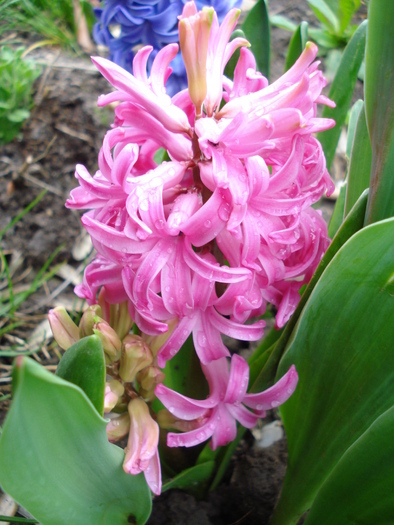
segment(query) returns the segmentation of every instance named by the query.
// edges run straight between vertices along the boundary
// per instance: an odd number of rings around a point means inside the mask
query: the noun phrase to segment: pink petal
[[[227,404],[236,404],[242,401],[248,389],[249,377],[249,367],[246,361],[241,356],[234,354],[231,359],[230,375],[226,392],[223,402]]]
[[[189,132],[190,128],[187,118],[183,111],[170,103],[170,98],[165,106],[162,97],[160,99],[152,92],[147,88],[145,84],[123,69],[119,66],[108,60],[100,57],[92,57],[92,61],[103,75],[112,85],[118,89],[119,100],[122,100],[122,92],[126,93],[133,100],[144,108],[150,114],[156,117],[167,129],[176,133]]]
[[[155,454],[151,459],[147,467],[144,471],[144,475],[147,483],[152,492],[156,495],[160,495],[162,486],[161,470],[161,466],[158,452],[157,450]]]
[[[158,384],[155,389],[155,395],[168,410],[172,414],[178,418],[188,421],[202,417],[206,415],[207,410],[214,408],[217,404],[217,400],[210,397],[204,400],[195,400],[182,395],[177,392],[170,389],[162,384]]]
[[[246,394],[243,401],[245,405],[258,411],[263,411],[277,407],[285,402],[294,392],[298,381],[298,375],[294,365],[292,365],[286,374],[270,388],[260,393],[254,394]]]
[[[211,281],[216,281],[226,283],[242,281],[250,276],[250,270],[243,268],[229,268],[226,266],[219,266],[211,263],[196,254],[193,250],[191,245],[185,240],[185,250],[184,254],[185,260],[192,270],[198,273],[205,278]]]

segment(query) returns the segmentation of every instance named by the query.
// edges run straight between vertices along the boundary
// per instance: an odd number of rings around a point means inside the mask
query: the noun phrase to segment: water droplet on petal
[[[230,206],[228,203],[224,203],[222,204],[221,204],[218,210],[218,214],[220,219],[224,221],[226,221],[229,219],[230,213]]]
[[[149,209],[149,201],[147,199],[143,199],[145,200],[142,200],[139,206],[142,211],[148,211]]]
[[[202,332],[198,332],[197,337],[197,341],[198,343],[201,347],[205,347],[207,343],[207,339],[204,333]]]
[[[274,408],[279,406],[280,404],[280,402],[278,401],[272,401],[271,403],[271,407]]]
[[[210,228],[211,224],[211,222],[208,218],[204,223],[204,227],[206,228]]]

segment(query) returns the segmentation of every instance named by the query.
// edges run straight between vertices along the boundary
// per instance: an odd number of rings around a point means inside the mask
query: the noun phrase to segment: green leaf
[[[384,0],[371,0],[369,7],[369,23],[366,51],[365,80],[365,99],[367,122],[372,148],[371,188],[367,210],[366,223],[368,224],[394,215],[394,88],[394,35],[393,31],[394,19],[394,2],[388,2]]]
[[[230,58],[225,67],[224,73],[227,78],[233,79],[234,77],[234,71],[240,56],[240,49],[237,49]],[[242,30],[238,29],[231,34],[230,41],[234,40],[236,38],[246,38],[244,33]]]
[[[266,354],[262,354],[259,359],[252,363],[251,368],[251,377],[255,378],[252,385],[251,391],[256,392],[264,390],[273,384],[279,362],[285,350],[287,344],[294,331],[296,324],[311,294],[327,266],[341,247],[345,244],[351,236],[361,229],[363,225],[368,194],[366,190],[360,197],[346,219],[341,225],[304,292],[295,311],[287,323],[282,334],[276,344],[266,350]],[[261,364],[263,365],[256,376],[256,368]]]
[[[338,6],[338,10],[337,15],[339,19],[340,24],[339,25],[339,33],[343,34],[350,23],[352,18],[354,14],[359,8],[361,4],[361,0],[339,0]],[[334,0],[334,1],[338,1],[338,0]]]
[[[33,519],[28,519],[17,517],[15,517],[0,515],[0,520],[3,521],[13,523],[18,523],[19,525],[24,524],[34,524],[38,523],[38,521]]]
[[[298,321],[278,369],[278,378],[294,363],[300,378],[295,394],[282,406],[281,412],[288,440],[289,462],[284,484],[272,525],[293,524],[309,509],[325,481],[346,452],[367,430],[379,416],[394,405],[394,355],[392,344],[394,337],[394,296],[393,292],[394,218],[364,228],[354,235],[338,252],[327,267],[313,291]]]
[[[286,72],[296,61],[304,49],[307,41],[308,41],[308,22],[303,21],[297,28],[292,37],[290,41],[286,58],[285,67]]]
[[[31,513],[43,525],[125,525],[132,523],[143,525],[148,519],[151,508],[150,492],[142,474],[135,476],[127,475],[122,468],[124,453],[120,448],[108,442],[106,434],[106,422],[97,412],[90,401],[80,388],[48,372],[42,367],[28,358],[19,358],[15,367],[14,398],[4,426],[0,441],[0,481],[2,488]]]
[[[308,30],[308,33],[312,40],[313,40],[320,46],[330,49],[335,49],[341,46],[341,40],[336,36],[331,34],[325,29],[314,28],[310,27]]]
[[[339,21],[337,17],[328,4],[328,3],[323,0],[307,0],[308,4],[312,9],[319,21],[329,29],[332,33],[338,33],[339,29]]]
[[[56,375],[78,386],[83,390],[97,410],[100,415],[103,415],[106,370],[104,352],[99,337],[95,335],[91,335],[80,340],[70,347],[68,349],[63,356],[56,370]]]
[[[370,182],[371,160],[372,152],[366,121],[364,106],[362,103],[362,108],[359,114],[356,126],[348,170],[347,179],[347,188],[344,214],[346,216],[362,192],[369,187]]]
[[[381,415],[345,453],[322,487],[313,505],[306,521],[306,525],[344,525],[363,524],[386,525],[393,523],[394,511],[394,501],[393,497],[394,475],[393,465],[394,451],[394,407]]]
[[[21,123],[25,120],[30,117],[30,111],[29,111],[25,109],[16,109],[14,110],[8,114],[8,119],[10,122],[17,123]]]
[[[322,114],[323,118],[333,118],[336,122],[336,126],[333,128],[318,134],[318,138],[322,145],[325,153],[327,164],[327,168],[329,169],[333,160],[342,127],[346,119],[348,109],[350,105],[359,69],[363,59],[364,53],[367,22],[365,21],[359,27],[348,44],[345,49],[335,77],[329,92],[329,98],[333,100],[336,104],[335,108],[324,107]]]
[[[337,200],[329,223],[328,232],[328,237],[333,238],[338,230],[343,221],[344,217],[344,213],[346,193],[347,181],[341,185]]]
[[[242,29],[251,45],[251,49],[256,59],[257,69],[265,76],[269,79],[270,61],[270,29],[267,6],[264,0],[258,0],[247,16],[242,26]]]
[[[214,461],[210,461],[201,463],[183,471],[172,479],[163,484],[162,492],[176,488],[186,490],[197,495],[202,495],[203,492],[214,472],[216,466]]]
[[[285,17],[280,15],[271,15],[269,19],[271,24],[279,28],[289,31],[293,33],[296,30],[297,26],[296,24]]]
[[[353,144],[355,131],[360,112],[364,108],[364,103],[362,99],[358,99],[353,105],[350,112],[349,121],[347,129],[347,134],[346,155],[348,162],[351,156],[351,152]]]
[[[192,336],[189,336],[185,343],[177,354],[167,361],[164,370],[165,377],[164,384],[169,388],[189,397],[197,399],[203,399],[209,394],[209,389],[207,381],[202,371],[200,362],[194,348]],[[180,453],[179,449],[167,447],[165,440],[161,440],[159,447],[160,455],[163,467],[166,472],[172,475],[178,473],[182,470],[191,466],[195,462],[198,449],[194,448],[188,449],[187,453]],[[156,413],[164,407],[157,398],[151,406]]]

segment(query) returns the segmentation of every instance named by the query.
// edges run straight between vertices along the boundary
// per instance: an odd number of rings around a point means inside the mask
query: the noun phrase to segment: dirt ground
[[[5,350],[26,340],[44,319],[49,308],[63,303],[67,308],[76,304],[72,290],[76,281],[75,270],[81,270],[88,255],[89,245],[83,235],[78,213],[65,209],[64,202],[75,185],[74,170],[77,163],[85,164],[92,174],[97,167],[97,156],[104,135],[112,120],[112,110],[96,108],[97,96],[110,90],[109,85],[94,68],[86,55],[75,57],[57,49],[40,48],[30,54],[42,64],[42,73],[35,85],[35,105],[30,118],[23,127],[21,137],[0,148],[0,231],[45,189],[47,192],[34,209],[12,227],[2,239],[2,249],[9,264],[14,263],[16,288],[27,287],[42,266],[58,248],[52,265],[62,262],[67,265],[24,303],[17,314],[23,325],[0,340],[0,350]],[[253,436],[249,432],[238,448],[222,484],[204,501],[174,489],[155,499],[149,525],[228,525],[232,524],[263,525],[267,523],[278,496],[286,468],[286,443],[284,439],[267,449],[255,449]],[[272,13],[285,15],[296,23],[305,20],[316,21],[304,0],[271,0],[269,9]],[[290,33],[273,27],[272,43],[271,81],[282,74]],[[11,359],[2,357],[0,364],[0,396],[10,394],[10,377]],[[36,357],[44,366],[55,367],[59,356],[48,340],[41,351],[37,351]],[[333,202],[324,202],[324,215],[328,218],[333,206]],[[9,400],[0,404],[0,415],[6,412]],[[20,43],[30,45],[26,35],[20,35]]]

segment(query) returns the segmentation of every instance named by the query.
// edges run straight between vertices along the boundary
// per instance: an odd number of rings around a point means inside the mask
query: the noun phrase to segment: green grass
[[[0,337],[12,331],[23,323],[14,317],[18,309],[27,299],[31,295],[35,292],[54,275],[59,266],[49,267],[62,247],[58,247],[51,255],[35,276],[33,280],[20,290],[16,289],[14,285],[12,273],[6,257],[0,247],[0,317],[7,321],[0,327]],[[42,199],[46,192],[44,191],[35,199],[4,228],[0,232],[0,242],[6,232],[25,216]],[[10,350],[8,353],[0,352],[0,357],[12,357],[21,353]]]
[[[5,0],[0,7],[0,36],[13,31],[24,32],[38,36],[45,39],[45,44],[55,44],[78,51],[78,46],[76,42],[76,35],[74,18],[72,0]],[[92,9],[89,3],[86,0],[81,2],[82,8],[87,19],[90,29],[95,19]]]
[[[24,58],[24,47],[16,49],[4,46],[0,48],[0,144],[9,142],[18,134],[23,123],[30,115],[30,110],[33,104],[31,94],[34,81],[40,75],[40,67],[33,61]]]

